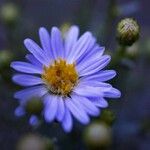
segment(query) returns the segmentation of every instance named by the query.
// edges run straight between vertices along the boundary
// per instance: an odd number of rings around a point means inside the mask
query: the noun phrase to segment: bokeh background
[[[81,150],[92,149],[125,150],[150,150],[150,64],[150,29],[149,8],[150,2],[147,0],[106,0],[24,0],[0,0],[0,150],[16,150],[17,148],[20,150],[48,150],[52,149],[61,150]],[[75,121],[74,129],[71,133],[66,134],[57,123],[47,124],[39,117],[40,120],[37,126],[33,126],[29,125],[28,121],[30,114],[22,117],[17,117],[14,112],[19,103],[13,98],[13,93],[17,90],[22,88],[12,83],[11,78],[14,72],[12,70],[9,65],[12,60],[22,60],[27,52],[23,45],[23,40],[28,37],[38,41],[38,31],[39,27],[43,26],[50,30],[52,26],[59,26],[64,32],[70,25],[75,24],[79,26],[82,33],[89,30],[96,36],[98,42],[106,47],[106,53],[109,53],[115,59],[115,55],[119,46],[116,37],[116,27],[121,18],[131,17],[136,19],[140,27],[140,39],[131,46],[124,49],[126,54],[117,60],[116,64],[110,64],[110,67],[118,72],[117,77],[111,81],[122,93],[122,97],[117,100],[108,100],[110,105],[106,110],[102,110],[101,116],[95,119],[93,118],[89,126],[82,126]]]

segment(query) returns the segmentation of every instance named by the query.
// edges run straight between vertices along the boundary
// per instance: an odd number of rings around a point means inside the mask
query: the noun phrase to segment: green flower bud
[[[52,142],[49,138],[49,144],[50,142],[51,146],[48,146],[47,140],[46,138],[36,134],[28,134],[24,136],[18,141],[17,148],[17,150],[52,150],[54,149],[53,146]]]
[[[115,120],[115,116],[113,112],[107,109],[106,109],[102,111],[100,118],[100,120],[108,125],[112,125]]]
[[[112,138],[111,128],[109,127],[105,124],[100,122],[101,123],[96,122],[98,123],[93,123],[88,126],[85,130],[84,134],[84,138],[85,144],[89,147],[87,148],[93,149],[97,149],[109,146],[111,144]]]
[[[68,30],[71,26],[72,25],[68,22],[66,22],[62,24],[60,28],[63,36],[65,39],[66,34]]]
[[[7,3],[3,5],[0,10],[0,16],[3,22],[7,24],[12,24],[16,22],[19,16],[19,10],[17,6],[15,4],[11,3]]]
[[[138,23],[133,19],[131,18],[125,18],[127,19],[123,19],[118,23],[117,30],[117,39],[120,45],[129,46],[131,46],[134,42],[138,40],[139,36],[139,33],[140,31]]]
[[[6,50],[1,50],[0,53],[0,67],[3,67],[8,66],[11,61],[12,61],[13,55],[10,51]]]
[[[35,97],[31,98],[31,99],[27,101],[26,105],[25,109],[26,107],[26,112],[30,114],[38,114],[36,115],[40,114],[43,109],[43,103],[41,99]]]
[[[46,150],[54,150],[54,147],[53,140],[50,139],[45,137],[44,140],[44,142],[46,146]]]

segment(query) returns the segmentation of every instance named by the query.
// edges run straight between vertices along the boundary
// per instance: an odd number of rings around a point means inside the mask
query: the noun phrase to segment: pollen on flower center
[[[62,95],[66,96],[67,95],[69,94],[77,83],[78,79],[78,75],[76,70],[75,68],[75,64],[67,64],[67,62],[66,61],[62,59],[57,59],[59,60],[55,60],[53,64],[48,67],[44,66],[44,73],[42,74],[42,78],[46,84],[50,91],[51,92],[55,94]]]

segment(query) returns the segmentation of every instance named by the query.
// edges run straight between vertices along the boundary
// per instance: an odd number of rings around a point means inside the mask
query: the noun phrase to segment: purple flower
[[[122,95],[118,90],[114,88],[109,84],[104,82],[113,78],[117,73],[113,70],[102,70],[109,63],[111,58],[107,55],[103,55],[104,51],[104,47],[99,46],[96,42],[96,40],[90,32],[85,32],[79,39],[79,28],[73,25],[65,35],[63,40],[61,33],[57,27],[53,27],[50,34],[45,28],[41,27],[39,30],[39,38],[40,36],[41,47],[36,44],[33,40],[29,39],[25,39],[24,43],[30,54],[25,55],[28,62],[16,61],[11,63],[11,67],[20,72],[22,72],[18,74],[13,76],[13,81],[18,84],[26,87],[26,89],[16,92],[14,96],[15,98],[20,100],[21,106],[16,110],[22,114],[24,113],[22,107],[31,97],[41,97],[43,101],[44,105],[43,113],[44,117],[47,122],[51,122],[55,119],[60,122],[64,130],[67,132],[71,131],[73,124],[72,116],[74,116],[77,120],[83,124],[88,124],[90,120],[89,116],[98,116],[100,112],[100,108],[104,108],[108,106],[108,104],[105,98],[118,98]]]

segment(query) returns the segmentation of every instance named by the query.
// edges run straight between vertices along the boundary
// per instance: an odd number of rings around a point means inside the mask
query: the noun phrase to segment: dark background
[[[140,26],[140,39],[131,48],[137,55],[133,58],[125,58],[118,64],[112,67],[118,71],[118,75],[112,82],[122,91],[122,97],[118,100],[112,100],[108,109],[114,113],[116,119],[111,127],[113,132],[112,144],[108,149],[115,150],[146,150],[150,149],[150,66],[150,29],[149,8],[150,2],[147,0],[117,0],[119,1],[111,0],[31,0],[0,0],[0,9],[5,5],[10,2],[16,5],[18,9],[18,18],[13,22],[8,22],[1,17],[0,24],[0,50],[9,52],[5,55],[15,60],[22,60],[26,52],[25,48],[23,46],[23,40],[28,37],[32,38],[38,41],[38,28],[43,26],[50,30],[52,26],[62,27],[66,23],[79,25],[82,34],[85,30],[89,30],[97,37],[100,44],[105,46],[109,54],[110,52],[113,56],[118,46],[116,39],[116,25],[121,18],[132,17],[136,19]],[[58,125],[49,125],[44,123],[36,129],[31,127],[28,123],[28,116],[19,118],[14,115],[14,110],[18,105],[17,101],[13,99],[13,93],[19,88],[11,82],[12,71],[9,67],[9,63],[10,59],[8,57],[8,63],[0,60],[0,141],[0,150],[13,150],[18,142],[19,139],[27,133],[37,133],[43,136],[50,137],[58,149],[79,149],[83,150],[87,148],[83,142],[81,135],[85,127],[76,124],[78,131],[74,129],[73,133],[66,135]]]

